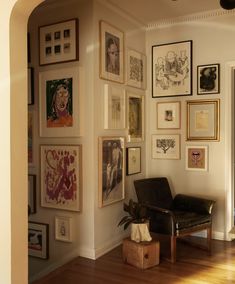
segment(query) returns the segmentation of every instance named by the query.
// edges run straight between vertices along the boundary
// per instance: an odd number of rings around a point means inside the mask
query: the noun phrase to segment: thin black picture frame
[[[220,66],[221,65],[218,63],[213,64],[197,65],[197,93],[198,95],[211,94],[216,94],[220,93]]]

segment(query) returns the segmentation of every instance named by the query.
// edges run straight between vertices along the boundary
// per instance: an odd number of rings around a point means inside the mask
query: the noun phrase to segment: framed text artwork
[[[220,137],[220,102],[219,98],[214,100],[197,100],[187,101],[187,140],[193,140],[214,141],[219,141]]]
[[[153,135],[152,136],[152,158],[155,159],[180,159],[180,135],[176,134],[164,135],[166,134],[155,134]]]
[[[186,145],[186,170],[199,171],[207,171],[208,167],[208,146],[196,145]]]
[[[197,66],[197,91],[198,95],[209,94],[216,94],[220,92],[220,64],[210,64],[208,65],[201,65]]]
[[[79,59],[78,28],[78,19],[73,19],[65,21],[49,25],[41,26],[39,28],[39,64],[42,65],[52,64],[65,62],[74,61]]]
[[[125,157],[125,137],[99,137],[99,207],[101,207],[123,200],[125,196],[124,192],[125,184],[125,163],[124,165]]]
[[[44,207],[60,209],[74,211],[81,211],[81,202],[82,180],[82,150],[81,145],[41,145],[41,206]]]
[[[126,171],[127,175],[131,175],[136,174],[141,172],[141,147],[129,147],[127,148],[126,149],[126,156],[127,154],[126,161],[127,161],[126,166]]]
[[[180,129],[181,125],[181,102],[179,101],[175,101],[173,102],[158,102],[157,105],[157,128],[160,129]]]
[[[104,128],[107,129],[124,129],[125,127],[125,92],[124,88],[120,87],[113,86],[105,83],[104,88]]]
[[[113,81],[120,83],[124,83],[124,33],[113,26],[103,21],[100,21],[100,78]]]
[[[60,69],[45,71],[39,73],[39,93],[40,115],[40,137],[75,137],[80,135],[79,130],[81,116],[79,110],[79,70],[75,66],[70,68]]]
[[[187,41],[177,42],[171,43],[152,46],[152,98],[159,97],[182,96],[192,95],[192,40]]]

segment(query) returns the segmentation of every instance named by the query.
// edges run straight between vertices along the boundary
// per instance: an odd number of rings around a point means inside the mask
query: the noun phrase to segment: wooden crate
[[[144,242],[137,243],[131,240],[129,239],[131,238],[127,238],[123,240],[123,261],[134,266],[142,269],[146,269],[154,266],[159,264],[160,244],[158,241]]]

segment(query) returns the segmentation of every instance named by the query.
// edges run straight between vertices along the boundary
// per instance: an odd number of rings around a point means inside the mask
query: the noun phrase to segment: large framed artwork
[[[124,88],[120,87],[113,86],[108,84],[105,84],[104,89],[104,128],[107,129],[124,129],[125,127],[125,92]]]
[[[178,101],[170,102],[158,102],[157,105],[157,128],[160,129],[180,129],[181,125],[181,103],[182,102]]]
[[[126,156],[127,154],[126,161],[126,171],[127,175],[131,175],[136,174],[141,172],[141,147],[129,147],[127,148],[126,149]]]
[[[29,174],[28,177],[28,204],[30,207],[30,214],[35,214],[36,212],[36,175],[32,174]]]
[[[41,145],[41,206],[44,207],[60,209],[74,211],[81,211],[81,203],[82,181],[82,150],[81,145]]]
[[[207,171],[208,167],[208,146],[196,145],[186,145],[186,170],[199,171]]]
[[[56,216],[55,219],[55,239],[59,241],[68,242],[72,242],[72,217],[66,216]]]
[[[195,100],[187,101],[187,140],[193,140],[214,141],[219,141],[220,137],[220,102],[219,98],[214,100]]]
[[[192,95],[192,40],[187,40],[189,41],[184,41],[158,45],[152,46],[152,98],[160,97],[181,96],[185,96]]]
[[[155,159],[180,159],[180,135],[178,134],[171,134],[165,135],[167,134],[156,134],[152,135],[152,158]]]
[[[124,192],[125,184],[125,150],[125,137],[99,137],[99,207],[101,207],[123,200],[125,196]]]
[[[49,257],[49,225],[47,224],[35,222],[29,222],[28,225],[28,255],[31,256],[43,259],[48,259]]]
[[[40,137],[76,137],[80,135],[79,130],[81,116],[79,110],[79,76],[78,74],[79,70],[75,66],[70,68],[60,69],[45,71],[39,73],[39,92],[40,114]]]
[[[127,116],[127,125],[128,133],[127,138],[128,136],[128,142],[139,142],[144,140],[144,96],[136,94],[129,92],[127,92]]]
[[[197,91],[198,95],[209,94],[216,94],[220,92],[220,64],[210,64],[208,65],[201,65],[197,66]]]
[[[127,85],[138,88],[143,89],[147,88],[146,87],[146,56],[143,54],[137,51],[128,48],[127,53],[127,62],[126,75],[126,79]]]
[[[120,83],[124,83],[124,33],[115,27],[111,25],[104,21],[100,21],[100,78],[113,81]]]
[[[28,164],[29,166],[33,166],[34,164],[34,152],[33,154],[34,146],[34,134],[33,136],[34,130],[34,116],[32,111],[29,111],[28,114]]]
[[[66,62],[78,60],[79,58],[79,54],[78,31],[78,18],[69,20],[39,27],[39,65],[45,65]]]

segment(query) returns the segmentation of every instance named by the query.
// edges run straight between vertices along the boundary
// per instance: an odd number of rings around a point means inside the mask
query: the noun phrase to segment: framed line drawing
[[[72,242],[72,217],[62,216],[56,216],[55,219],[55,239],[59,241],[70,242]]]
[[[105,83],[104,88],[104,128],[107,129],[124,129],[125,127],[125,92],[124,88],[120,87],[113,86]]]
[[[197,66],[197,93],[198,95],[209,94],[218,94],[220,91],[220,64],[210,64],[208,65],[201,65]]]
[[[29,166],[33,166],[34,164],[34,152],[33,154],[34,146],[34,134],[33,136],[34,130],[34,118],[33,113],[32,111],[28,111],[28,164]]]
[[[41,145],[40,149],[41,157],[41,206],[44,207],[73,211],[81,211],[81,203],[82,181],[82,149],[81,145]]]
[[[29,256],[31,256],[43,259],[48,259],[49,257],[49,225],[44,223],[30,222],[28,224],[28,252]]]
[[[192,40],[187,40],[189,41],[184,41],[171,43],[152,46],[152,98],[160,97],[183,96],[187,96],[192,95]]]
[[[187,140],[190,141],[196,140],[201,141],[199,140],[206,141],[219,141],[220,137],[220,102],[219,98],[214,100],[195,100],[187,101]]]
[[[144,96],[136,94],[129,92],[127,92],[126,101],[127,99],[127,105],[126,103],[127,109],[127,116],[126,114],[127,120],[127,125],[128,133],[127,138],[128,136],[128,142],[139,142],[144,140]]]
[[[125,198],[125,150],[125,137],[99,137],[99,207],[103,207],[122,200]]]
[[[39,27],[39,65],[45,65],[73,61],[79,60],[79,49],[78,28],[79,22],[77,18],[69,20]]]
[[[124,33],[115,27],[111,25],[104,21],[100,21],[100,76],[102,79],[114,81],[120,83],[124,83]]]
[[[131,175],[136,174],[141,172],[141,147],[130,147],[126,148],[126,173],[127,175]]]
[[[127,60],[126,77],[126,81],[127,85],[138,88],[143,89],[147,88],[146,87],[146,56],[143,54],[137,51],[131,49],[127,49]]]
[[[180,129],[181,125],[181,102],[179,101],[174,101],[170,102],[158,102],[157,105],[157,129]]]
[[[36,212],[36,175],[34,174],[29,174],[28,177],[28,204],[30,207],[30,214],[35,214]]]
[[[208,146],[190,145],[186,145],[186,170],[199,171],[207,171],[208,169]]]
[[[80,119],[81,119],[79,110],[79,70],[75,66],[70,68],[60,69],[45,71],[39,73],[39,90],[40,122],[40,137],[78,137],[80,134]]]
[[[33,105],[34,103],[34,68],[30,67],[28,67],[28,105]]]
[[[161,134],[163,135],[157,134],[153,134],[152,137],[152,158],[155,159],[180,159],[180,135],[178,134],[167,134],[169,135]]]

